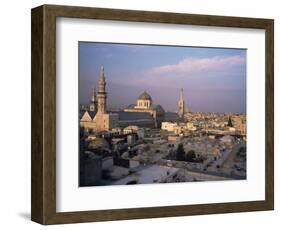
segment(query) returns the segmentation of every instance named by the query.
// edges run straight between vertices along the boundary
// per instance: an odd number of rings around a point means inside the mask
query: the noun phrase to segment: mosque
[[[183,90],[181,90],[180,97],[178,103],[178,113],[166,113],[162,106],[153,104],[152,97],[145,91],[140,95],[136,101],[136,104],[132,104],[125,108],[124,110],[111,112],[106,110],[107,95],[106,88],[106,82],[104,68],[102,65],[100,72],[99,80],[98,85],[98,91],[96,94],[95,88],[88,109],[82,111],[82,114],[80,111],[80,127],[90,130],[99,131],[106,131],[110,130],[114,128],[123,128],[132,125],[136,125],[142,127],[158,128],[161,127],[161,123],[166,120],[174,119],[179,120],[184,118],[184,111],[185,113],[183,94]]]
[[[161,105],[155,105],[153,104],[151,96],[145,91],[138,97],[136,104],[132,104],[128,106],[128,107],[124,109],[124,112],[130,113],[134,112],[133,113],[139,112],[137,113],[149,113],[152,117],[154,121],[154,126],[157,127],[161,127],[161,123],[164,121],[165,113],[165,112]]]

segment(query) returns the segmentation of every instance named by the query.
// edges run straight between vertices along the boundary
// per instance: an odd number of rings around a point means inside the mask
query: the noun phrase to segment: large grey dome
[[[145,91],[139,96],[139,98],[137,99],[142,100],[152,100],[151,96]]]

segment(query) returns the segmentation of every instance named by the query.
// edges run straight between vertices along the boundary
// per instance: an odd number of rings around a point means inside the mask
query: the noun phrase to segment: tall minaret
[[[184,101],[183,92],[183,88],[181,88],[180,96],[178,102],[178,115],[181,116],[179,117],[183,119],[184,118],[185,108]]]
[[[105,67],[101,66],[99,82],[98,83],[98,112],[103,114],[106,113],[106,102],[107,94],[105,89],[106,85],[105,77],[104,72],[104,68]]]
[[[89,110],[92,111],[97,111],[97,103],[96,90],[97,89],[93,88],[93,92],[90,104],[90,106]]]

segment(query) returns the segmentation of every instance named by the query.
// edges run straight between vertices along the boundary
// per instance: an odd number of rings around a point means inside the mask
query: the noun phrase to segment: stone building
[[[150,113],[146,112],[132,112],[120,111],[115,113],[118,114],[119,119],[118,124],[120,125],[118,126],[123,128],[132,125],[136,125],[142,127],[155,128],[155,121],[153,117]]]
[[[80,153],[80,160],[79,158],[80,163],[79,172],[79,186],[89,186],[100,185],[102,177],[102,157],[91,152],[87,151]]]
[[[96,114],[96,111],[85,110],[82,114],[81,112],[80,121],[80,127],[87,129],[91,129],[90,130],[96,129],[96,124],[93,120]]]
[[[80,121],[80,127],[82,127],[86,129],[98,131],[102,131],[109,130],[118,126],[118,119],[119,121],[118,114],[116,114],[107,112],[106,107],[107,92],[106,91],[106,83],[104,71],[104,67],[102,65],[100,72],[98,86],[97,101],[96,98],[96,93],[94,89],[89,111],[86,110],[82,115]]]
[[[99,81],[98,84],[98,96],[97,94],[98,101],[97,112],[93,120],[96,124],[96,131],[100,131],[109,130],[113,128],[118,127],[118,123],[119,117],[118,119],[118,114],[112,113],[108,113],[106,109],[106,102],[107,96],[106,87],[106,83],[104,71],[104,67],[102,66],[101,68]]]
[[[138,125],[144,127],[156,127],[157,123],[162,115],[163,114],[163,110],[161,106],[153,106],[152,101],[149,95],[142,97],[143,101],[139,103],[140,107],[134,111],[125,111],[109,112],[106,107],[107,101],[106,82],[104,70],[102,65],[100,72],[97,96],[94,88],[93,95],[91,99],[89,107],[83,107],[84,109],[80,111],[80,127],[88,130],[99,131],[106,131],[111,130],[118,127],[126,127],[130,125]]]
[[[138,98],[136,102],[136,104],[132,104],[128,106],[128,107],[123,110],[126,112],[148,113],[153,117],[154,121],[154,126],[160,128],[161,126],[161,124],[164,120],[165,116],[165,112],[161,105],[154,105],[151,97],[145,90]]]
[[[89,107],[84,107],[84,111],[80,111],[80,127],[89,130],[98,131],[107,131],[119,127],[123,128],[132,125],[136,125],[141,127],[160,128],[163,121],[173,121],[179,120],[179,117],[183,119],[185,110],[184,106],[183,93],[182,89],[178,103],[178,113],[165,113],[165,111],[161,105],[154,104],[151,96],[145,91],[136,99],[136,104],[132,104],[127,107],[122,111],[116,111],[112,112],[108,111],[106,107],[107,103],[106,80],[103,65],[100,71],[98,86],[98,90],[97,94],[94,88],[92,97],[90,103]]]
[[[80,127],[90,130],[99,131],[107,131],[113,129],[117,127],[126,127],[130,125],[137,125],[143,127],[149,127],[153,128],[157,127],[161,127],[161,123],[164,119],[165,113],[164,109],[159,105],[153,105],[151,96],[145,92],[140,95],[138,99],[136,104],[131,105],[122,111],[108,112],[106,106],[107,102],[106,81],[103,66],[101,68],[98,85],[98,89],[97,96],[94,88],[93,95],[89,107],[82,112],[80,112]]]

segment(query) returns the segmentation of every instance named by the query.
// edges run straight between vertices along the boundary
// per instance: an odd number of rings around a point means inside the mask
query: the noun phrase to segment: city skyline
[[[124,108],[130,104],[134,103],[140,93],[147,91],[152,97],[155,103],[162,105],[166,111],[176,111],[180,90],[182,87],[184,90],[184,98],[186,103],[186,107],[191,107],[191,111],[214,112],[223,112],[246,113],[246,50],[242,49],[209,48],[195,47],[184,47],[145,45],[132,45],[100,43],[79,42],[79,102],[87,104],[91,98],[93,87],[97,85],[100,67],[102,64],[105,68],[105,75],[107,79],[108,103],[108,109]]]
[[[92,97],[88,96],[88,102],[79,107],[80,128],[79,133],[80,140],[79,151],[79,186],[86,186],[127,185],[161,183],[195,182],[200,181],[223,180],[246,180],[246,143],[247,139],[246,114],[239,113],[225,113],[233,109],[233,102],[245,103],[245,98],[231,95],[231,90],[238,89],[243,90],[245,78],[245,51],[198,48],[139,46],[99,44],[90,44],[90,48],[95,48],[96,52],[89,48],[87,43],[85,47],[80,48],[79,59],[81,63],[79,75],[86,77],[85,73],[89,73],[88,91],[84,82],[80,86],[80,92],[92,92]],[[195,89],[198,93],[200,101],[189,92]],[[224,113],[201,112],[207,109],[214,111],[219,110]],[[183,88],[187,83],[192,87],[185,93]],[[94,73],[96,66],[100,66],[99,73]],[[193,108],[191,113],[186,110],[189,106]],[[194,112],[197,104],[200,113]],[[170,112],[174,107],[178,107],[176,111]],[[111,59],[106,62],[103,58]],[[212,94],[208,95],[211,89]]]

